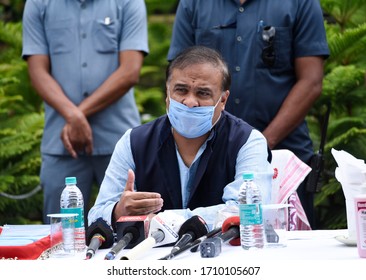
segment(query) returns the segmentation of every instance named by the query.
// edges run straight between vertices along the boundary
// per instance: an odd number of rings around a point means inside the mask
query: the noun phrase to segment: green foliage
[[[365,21],[365,16],[366,0],[321,0],[321,4],[324,11],[331,15],[339,27],[343,30],[347,27],[353,27]]]
[[[22,45],[22,39],[21,24],[20,22],[16,23],[8,23],[0,22],[0,42],[3,42],[7,44],[6,52],[12,52],[14,51],[20,53]]]
[[[349,65],[347,66],[337,66],[330,71],[324,78],[323,82],[323,86],[322,101],[329,100],[334,104],[333,111],[338,114],[345,115],[343,114],[351,115],[356,108],[363,108],[366,104],[366,100],[364,97],[365,92],[364,83],[364,70],[354,65]]]
[[[326,71],[338,65],[343,65],[354,64],[366,66],[366,58],[363,52],[366,46],[366,22],[353,28],[346,29],[343,33],[339,33],[339,28],[332,26],[328,26],[327,30],[329,47],[331,51],[331,56],[328,60],[326,67]]]
[[[340,183],[335,178],[334,172],[337,165],[331,153],[331,149],[343,150],[360,159],[366,159],[366,101],[365,97],[366,93],[365,80],[366,58],[364,52],[366,41],[365,0],[323,0],[321,3],[324,11],[333,17],[335,24],[326,23],[327,37],[331,54],[330,58],[326,61],[322,95],[310,112],[307,118],[309,125],[311,136],[314,141],[315,147],[319,147],[321,128],[323,124],[323,118],[326,104],[330,103],[332,108],[327,133],[327,140],[324,153],[325,159],[325,167],[322,178],[322,189],[315,197],[315,204],[317,212],[317,224],[319,228],[346,228],[347,224],[344,197]]]
[[[0,21],[8,22],[9,21],[20,21],[22,16],[23,10],[25,3],[26,0],[0,0]]]
[[[165,70],[168,63],[166,56],[168,52],[170,41],[172,27],[174,18],[169,15],[160,16],[150,15],[149,18],[149,44],[150,52],[144,60],[144,63],[141,72],[139,84],[135,88],[136,99],[143,122],[149,121],[165,113]]]
[[[177,5],[179,1],[177,0],[163,0],[165,1],[157,0],[145,0],[146,5],[147,9],[149,15],[154,14],[165,14],[174,13]]]
[[[0,177],[0,224],[13,222],[17,224],[20,220],[24,223],[28,223],[34,218],[38,220],[41,214],[42,194],[38,193],[31,197],[19,200],[15,200],[7,197],[5,195],[17,197],[34,189],[39,183],[40,155],[39,148],[44,126],[43,114],[40,110],[41,106],[41,101],[35,94],[31,88],[28,78],[26,64],[20,57],[21,49],[21,24],[17,23],[0,24],[0,41],[3,51],[0,57]]]

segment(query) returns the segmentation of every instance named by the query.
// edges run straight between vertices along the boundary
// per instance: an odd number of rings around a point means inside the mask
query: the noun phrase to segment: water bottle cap
[[[76,177],[66,177],[65,180],[65,184],[76,184],[77,182]]]
[[[249,180],[254,179],[254,177],[253,173],[244,173],[243,176],[244,181],[245,180]]]

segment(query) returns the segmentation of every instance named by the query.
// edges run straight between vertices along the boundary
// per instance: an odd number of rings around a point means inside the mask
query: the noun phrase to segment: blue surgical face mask
[[[167,113],[168,117],[173,128],[181,135],[187,138],[196,138],[201,136],[205,134],[211,130],[213,126],[212,122],[214,114],[214,111],[221,98],[218,101],[215,106],[206,106],[194,107],[190,108],[181,103],[178,102],[169,97],[170,104]]]

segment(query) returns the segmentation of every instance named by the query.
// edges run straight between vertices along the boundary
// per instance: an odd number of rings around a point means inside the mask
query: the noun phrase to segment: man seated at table
[[[101,216],[113,225],[120,216],[145,215],[174,208],[186,218],[199,214],[209,226],[213,224],[218,209],[222,208],[226,201],[237,201],[239,187],[242,182],[242,174],[246,171],[254,172],[256,181],[259,185],[262,193],[263,203],[270,203],[272,177],[273,171],[269,162],[271,155],[265,138],[261,133],[242,120],[230,114],[224,110],[228,98],[231,79],[227,65],[221,56],[215,51],[207,47],[195,46],[185,50],[169,64],[166,74],[166,102],[167,114],[162,116],[151,122],[128,130],[117,143],[94,205],[90,211],[88,218],[89,224]]]

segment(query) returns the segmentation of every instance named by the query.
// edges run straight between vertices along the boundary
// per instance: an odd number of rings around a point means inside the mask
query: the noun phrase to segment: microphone
[[[105,260],[113,260],[118,253],[125,248],[130,248],[136,244],[139,243],[146,238],[147,232],[149,227],[150,219],[148,216],[123,216],[118,219],[116,223],[117,235],[117,244],[105,255]]]
[[[125,255],[120,258],[122,260],[134,260],[143,253],[155,246],[160,246],[170,244],[177,241],[179,236],[177,233],[175,228],[180,227],[183,223],[184,218],[172,212],[168,214],[164,212],[160,212],[160,213],[153,217],[151,221],[148,236],[147,238],[130,250]],[[163,221],[166,220],[167,222]]]
[[[88,227],[86,237],[86,243],[88,246],[86,253],[86,260],[87,260],[93,257],[98,249],[108,248],[112,246],[114,242],[114,236],[112,227],[102,218],[98,218]]]
[[[200,246],[201,257],[205,258],[209,258],[218,256],[221,252],[222,243],[229,241],[229,245],[230,244],[234,246],[238,246],[241,244],[240,239],[240,216],[234,216],[227,218],[224,222],[222,226],[222,234],[218,237],[210,238],[201,243]]]
[[[177,242],[173,247],[171,251],[171,253],[173,253],[179,250],[180,248],[194,240],[208,233],[208,227],[206,223],[200,216],[196,215],[190,218],[183,223],[178,232],[178,234],[180,238]]]
[[[204,235],[199,238],[194,240],[194,241],[183,246],[181,248],[174,252],[172,252],[164,257],[163,257],[157,260],[170,260],[177,256],[178,255],[190,249],[192,251],[203,241],[208,238],[210,238],[222,232],[222,228],[220,227],[218,227],[209,232],[205,235]]]

